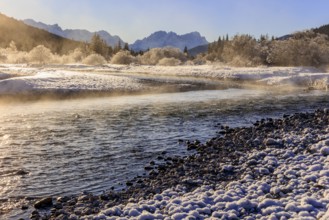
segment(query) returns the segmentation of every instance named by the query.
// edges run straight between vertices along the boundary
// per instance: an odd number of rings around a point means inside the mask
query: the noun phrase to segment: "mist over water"
[[[164,151],[171,156],[175,155],[182,156],[187,154],[185,144],[177,140],[193,140],[197,139],[203,142],[217,135],[220,125],[227,125],[231,127],[242,126],[249,126],[258,119],[269,117],[280,117],[284,114],[289,114],[302,111],[308,111],[321,107],[329,107],[327,102],[329,95],[325,92],[312,92],[300,94],[281,94],[262,90],[228,89],[227,90],[199,91],[180,93],[155,94],[78,100],[14,103],[0,106],[0,199],[5,201],[9,198],[38,197],[50,195],[59,196],[77,194],[83,191],[99,193],[114,186],[118,189],[124,187],[119,184],[135,176],[145,174],[144,167]]]

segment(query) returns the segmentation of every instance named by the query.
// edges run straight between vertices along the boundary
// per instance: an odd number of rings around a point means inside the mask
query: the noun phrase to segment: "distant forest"
[[[90,43],[73,41],[24,24],[24,23],[0,14],[0,63],[32,63],[45,64],[49,63],[53,64],[82,63],[90,65],[99,65],[108,63],[117,64],[168,65],[166,66],[181,65],[196,65],[210,63],[220,63],[225,65],[240,66],[257,66],[261,65],[274,66],[325,66],[329,64],[329,25],[325,25],[318,28],[296,33],[279,38],[269,37],[265,34],[258,39],[252,36],[244,34],[240,35],[219,37],[217,41],[209,44],[206,52],[193,56],[189,54],[186,47],[183,52],[177,48],[154,48],[147,51],[143,51],[137,52],[130,50],[128,44],[123,45],[119,44],[113,48],[107,45],[103,39],[98,35],[94,35]]]

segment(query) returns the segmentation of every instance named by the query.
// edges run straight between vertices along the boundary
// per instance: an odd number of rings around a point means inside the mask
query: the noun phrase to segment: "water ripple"
[[[19,198],[27,196],[34,197],[50,195],[64,195],[75,194],[85,190],[99,193],[132,177],[144,173],[143,167],[158,156],[163,151],[167,151],[169,155],[186,155],[186,149],[178,140],[198,139],[204,141],[215,136],[218,129],[218,124],[234,126],[244,126],[264,117],[280,117],[284,113],[291,113],[302,110],[308,111],[319,107],[328,106],[328,93],[307,93],[300,95],[271,94],[265,91],[232,89],[221,91],[204,91],[170,94],[164,94],[108,98],[83,100],[60,101],[20,104],[0,105],[0,199]]]

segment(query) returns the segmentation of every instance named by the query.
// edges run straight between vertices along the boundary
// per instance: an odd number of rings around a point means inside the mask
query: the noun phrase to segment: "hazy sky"
[[[297,31],[329,24],[329,0],[0,0],[0,12],[11,17],[22,19],[31,18],[49,24],[58,23],[62,28],[79,29],[87,29],[91,31],[105,30],[114,35],[118,35],[125,41],[132,43],[136,40],[145,37],[158,30],[171,31],[181,34],[198,31],[209,41],[213,41],[227,33],[230,35],[246,33],[257,37],[261,34],[279,36]]]

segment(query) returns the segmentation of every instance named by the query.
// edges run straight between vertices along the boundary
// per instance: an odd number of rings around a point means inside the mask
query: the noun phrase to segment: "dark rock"
[[[195,140],[194,143],[196,145],[200,144],[201,142],[199,140]]]
[[[192,150],[197,149],[197,145],[193,144],[189,144],[187,148],[187,150]]]
[[[129,181],[127,181],[126,184],[126,186],[133,186],[133,183]]]
[[[56,203],[54,206],[55,209],[62,209],[63,207],[64,206],[60,203]]]
[[[23,210],[27,210],[29,208],[28,205],[22,205],[21,209]]]
[[[29,174],[29,172],[24,170],[18,170],[16,173],[16,175],[25,175]]]
[[[36,210],[35,210],[31,213],[30,218],[32,220],[39,220],[41,217],[38,211]]]
[[[162,171],[166,170],[166,166],[164,165],[159,165],[158,168],[158,170],[162,170]]]
[[[159,173],[154,170],[152,170],[149,174],[150,176],[154,176],[159,175],[157,174]]]
[[[105,194],[101,194],[103,195],[100,195],[100,199],[104,201],[108,201],[109,200],[109,196]]]
[[[283,146],[282,141],[283,140],[279,140],[271,138],[267,138],[266,140],[265,138],[264,144],[267,146],[274,146],[279,147]]]
[[[148,171],[151,170],[155,169],[154,168],[150,166],[145,166],[144,169]]]
[[[64,197],[58,197],[57,200],[59,202],[66,202],[70,200],[70,197],[66,196]]]
[[[50,207],[53,205],[53,202],[51,197],[47,197],[47,198],[42,199],[38,201],[34,204],[34,208],[38,209]]]

